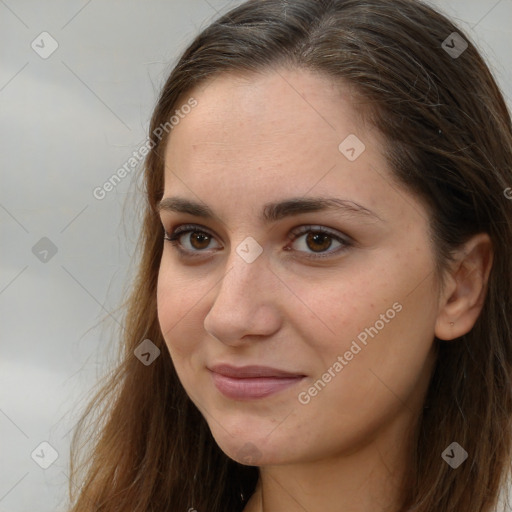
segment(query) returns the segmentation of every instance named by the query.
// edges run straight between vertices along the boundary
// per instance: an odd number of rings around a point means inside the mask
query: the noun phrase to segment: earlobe
[[[435,336],[442,340],[452,340],[464,335],[471,330],[481,312],[486,296],[487,286],[493,259],[492,243],[488,234],[482,233],[473,237],[460,249],[447,279],[447,284],[444,295],[440,299],[440,308],[435,325]]]

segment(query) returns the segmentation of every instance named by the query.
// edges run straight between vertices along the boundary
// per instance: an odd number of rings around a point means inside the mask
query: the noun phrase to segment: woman
[[[479,512],[495,511],[511,458],[511,288],[512,206],[507,193],[512,182],[512,130],[509,112],[491,73],[465,34],[432,8],[413,0],[269,0],[245,2],[206,28],[186,50],[165,84],[152,118],[145,170],[146,200],[139,271],[127,309],[123,361],[88,410],[103,404],[94,432],[92,457],[80,467],[73,461],[71,480],[73,511],[306,511]],[[82,422],[73,443],[75,456],[86,424]]]

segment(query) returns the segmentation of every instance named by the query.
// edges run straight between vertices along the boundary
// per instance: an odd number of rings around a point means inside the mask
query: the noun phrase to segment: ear
[[[482,309],[487,291],[487,284],[493,260],[493,252],[492,243],[487,233],[481,233],[471,238],[459,251],[446,277],[444,289],[439,303],[440,307],[435,326],[435,336],[442,340],[452,340],[465,334],[472,329]]]

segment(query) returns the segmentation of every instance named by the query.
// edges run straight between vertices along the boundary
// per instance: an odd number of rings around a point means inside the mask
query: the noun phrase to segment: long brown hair
[[[144,166],[145,200],[138,273],[125,309],[123,358],[88,407],[73,436],[70,490],[73,512],[207,511],[212,512],[241,511],[255,488],[259,469],[232,461],[217,446],[206,423],[181,386],[158,325],[156,302],[156,287],[164,234],[155,208],[163,193],[163,154],[167,138],[154,135],[184,103],[194,87],[223,72],[246,73],[290,67],[318,72],[340,83],[350,84],[362,99],[360,109],[388,141],[385,155],[397,181],[428,205],[440,276],[454,250],[475,233],[489,233],[495,252],[484,308],[471,332],[450,343],[435,339],[438,357],[418,427],[416,453],[404,491],[402,511],[429,512],[491,512],[508,474],[511,456],[512,278],[512,203],[504,192],[512,185],[512,126],[509,112],[493,76],[467,35],[441,14],[425,4],[411,0],[263,0],[246,2],[224,15],[201,32],[187,48],[165,83],[152,117],[149,134],[151,147]],[[443,461],[440,454],[455,440],[470,454],[468,460],[455,470]],[[143,339],[150,339],[162,353],[149,367],[133,355]],[[469,45],[459,56],[448,50],[464,48],[454,31]],[[83,438],[94,444],[87,453],[79,446]]]

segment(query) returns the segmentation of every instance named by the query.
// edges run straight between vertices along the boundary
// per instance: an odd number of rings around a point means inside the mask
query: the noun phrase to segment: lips
[[[231,399],[240,400],[256,399],[266,397],[295,385],[303,379],[306,375],[294,373],[279,369],[269,367],[253,365],[251,366],[237,367],[225,364],[219,364],[208,368],[211,372],[212,378],[215,385],[222,394]]]
[[[269,367],[254,365],[251,366],[237,367],[225,364],[218,364],[220,365],[215,365],[209,368],[213,372],[229,377],[241,379],[249,378],[268,377],[283,378],[298,377],[302,377],[305,375],[296,374],[282,370]]]

